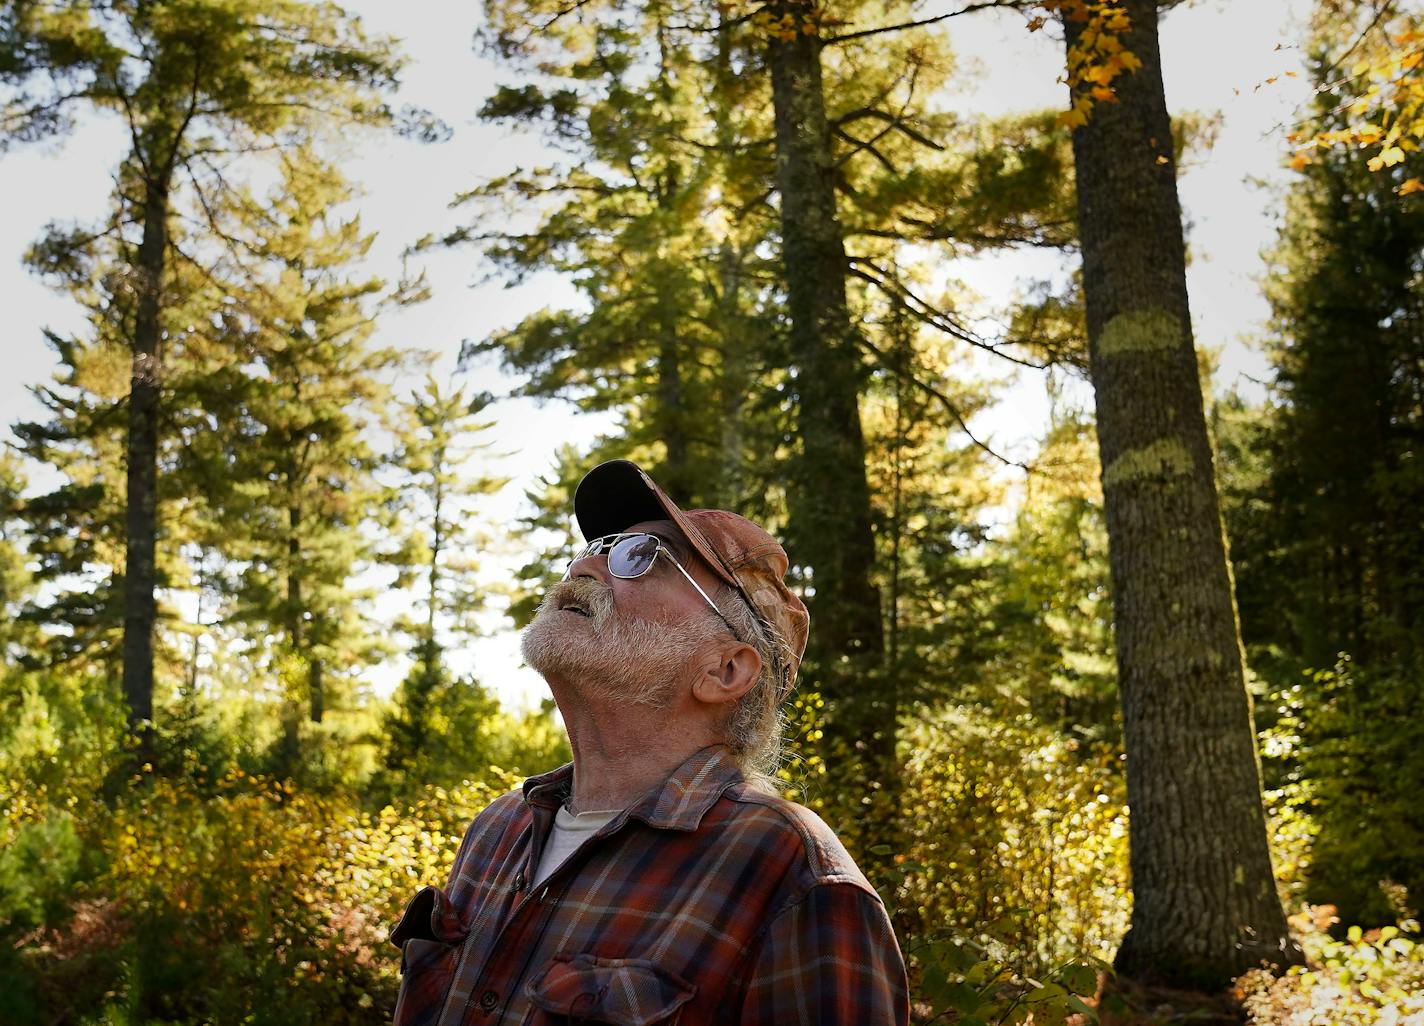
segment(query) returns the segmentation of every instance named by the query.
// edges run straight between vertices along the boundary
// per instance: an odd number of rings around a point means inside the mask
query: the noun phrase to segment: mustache
[[[558,582],[548,588],[540,605],[539,612],[556,611],[571,603],[576,604],[587,612],[597,625],[603,622],[613,613],[613,598],[612,589],[603,583],[591,577],[578,577]]]

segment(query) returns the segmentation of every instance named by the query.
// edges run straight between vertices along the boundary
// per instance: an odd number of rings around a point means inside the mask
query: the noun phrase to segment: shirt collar
[[[625,814],[615,817],[615,822],[627,817],[639,819],[656,828],[690,831],[696,830],[705,814],[730,784],[742,779],[742,775],[729,749],[721,744],[706,747],[691,754],[664,782],[633,802]],[[522,789],[524,800],[530,805],[556,810],[568,797],[572,786],[573,764],[569,763],[549,772],[525,779]]]

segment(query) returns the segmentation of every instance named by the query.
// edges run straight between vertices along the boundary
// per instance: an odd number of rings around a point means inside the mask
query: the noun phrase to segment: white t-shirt
[[[618,815],[621,810],[604,810],[575,814],[561,806],[557,811],[552,827],[541,854],[541,859],[530,887],[536,888],[585,841]]]

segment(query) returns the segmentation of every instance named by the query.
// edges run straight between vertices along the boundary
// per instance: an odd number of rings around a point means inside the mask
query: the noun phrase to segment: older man
[[[881,901],[830,829],[812,812],[778,795],[770,780],[780,755],[781,704],[793,683],[809,630],[805,605],[786,587],[787,554],[767,532],[732,512],[680,509],[633,463],[613,460],[590,471],[575,493],[575,514],[588,544],[548,593],[523,637],[523,656],[548,682],[569,733],[574,763],[528,780],[481,812],[464,836],[447,889],[425,888],[414,897],[391,938],[403,951],[397,1025],[473,1026],[570,1022],[875,1026],[909,1021],[905,967]]]

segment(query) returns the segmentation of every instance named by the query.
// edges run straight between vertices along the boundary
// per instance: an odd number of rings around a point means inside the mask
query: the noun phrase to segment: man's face
[[[605,554],[579,558],[571,565],[568,579],[549,588],[533,621],[523,632],[521,647],[526,662],[548,679],[554,676],[579,688],[586,697],[659,707],[667,705],[697,655],[727,629],[663,552],[659,553],[648,572],[632,580],[616,578],[608,570]],[[716,585],[671,521],[637,523],[622,533],[654,533],[709,594],[715,594]]]

